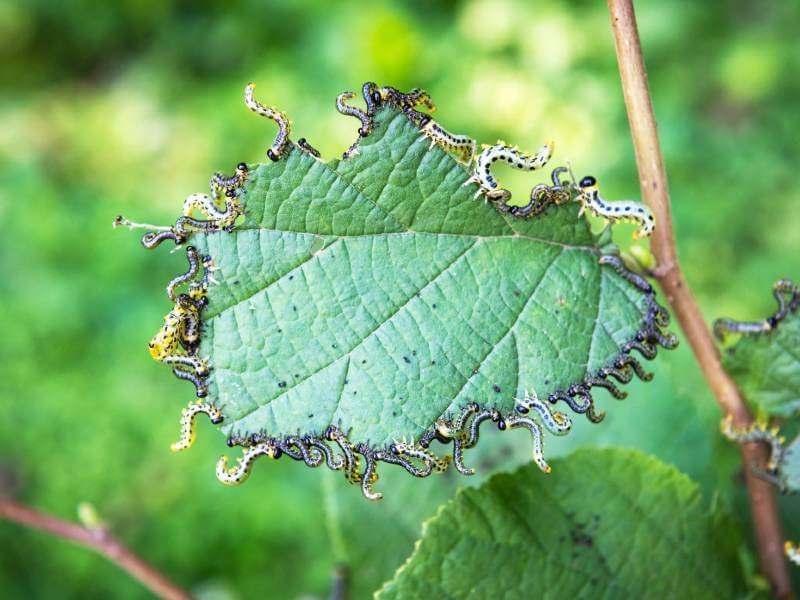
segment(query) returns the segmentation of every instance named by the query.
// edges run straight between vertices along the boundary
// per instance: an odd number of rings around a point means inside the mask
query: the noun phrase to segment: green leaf
[[[344,434],[343,442],[366,459],[366,476],[349,469],[348,478],[368,489],[376,460],[397,463],[414,472],[395,452],[395,440],[432,439],[437,419],[455,419],[476,404],[501,426],[515,414],[515,402],[529,390],[554,403],[560,401],[597,421],[590,392],[599,385],[623,397],[609,376],[626,383],[641,368],[631,350],[653,357],[658,345],[674,346],[674,340],[660,331],[669,319],[648,283],[626,271],[613,256],[600,263],[601,251],[576,203],[558,206],[531,220],[516,219],[477,199],[466,169],[438,147],[432,147],[405,115],[392,107],[379,110],[375,131],[360,141],[356,157],[324,163],[292,144],[283,159],[251,167],[241,196],[246,218],[231,231],[195,232],[190,243],[214,258],[216,284],[209,288],[199,355],[210,359],[209,398],[225,415],[222,427],[232,445],[252,445],[254,440],[275,439],[285,453],[316,467],[320,454],[309,457],[297,443],[301,437],[323,445],[332,426]]]
[[[790,417],[800,412],[800,317],[796,310],[791,312],[773,330],[753,335],[744,335],[735,345],[723,351],[723,365],[736,382],[751,407],[764,416]]]
[[[423,537],[407,562],[377,594],[379,599],[432,597],[447,598],[615,597],[638,598],[647,597],[732,598],[746,591],[737,556],[739,537],[736,526],[718,513],[706,510],[696,484],[675,469],[641,453],[616,449],[578,451],[567,459],[554,460],[554,473],[546,480],[529,465],[511,474],[496,475],[479,488],[462,490],[425,525]]]

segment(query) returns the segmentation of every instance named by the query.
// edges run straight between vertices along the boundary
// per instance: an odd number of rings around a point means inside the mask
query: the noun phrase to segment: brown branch
[[[622,86],[635,152],[643,199],[655,214],[657,225],[651,247],[659,265],[654,273],[689,343],[713,393],[724,412],[732,415],[736,426],[746,426],[752,422],[752,418],[735,384],[722,367],[717,349],[681,270],[675,246],[666,174],[655,121],[632,0],[608,0]],[[749,466],[766,464],[767,449],[761,444],[742,444],[741,449],[750,499],[761,568],[770,581],[773,593],[780,598],[793,597],[787,565],[783,553],[783,538],[773,487],[768,483],[754,476]]]
[[[93,550],[103,555],[140,582],[159,597],[171,600],[189,600],[190,596],[153,567],[128,549],[102,527],[88,528],[44,514],[0,496],[0,517],[69,540]]]

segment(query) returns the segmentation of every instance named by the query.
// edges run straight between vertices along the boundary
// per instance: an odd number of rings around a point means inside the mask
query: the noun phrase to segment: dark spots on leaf
[[[278,383],[278,387],[281,388],[285,388],[287,387],[287,383],[286,381],[282,381]]]
[[[334,344],[331,344],[332,349],[333,348],[337,348],[337,344],[336,343],[332,343]]]
[[[307,415],[307,419],[308,417],[309,419],[314,417],[314,415],[315,414],[311,413]]]
[[[239,285],[240,281],[239,280],[235,280],[231,283],[234,285]]]
[[[292,308],[294,312],[297,312],[297,308],[294,304],[292,307]]]
[[[435,360],[431,360],[431,363],[429,364],[434,365],[436,364],[436,361]]]
[[[518,290],[514,290],[513,292],[514,296],[518,297],[521,296],[521,292]]]
[[[435,304],[432,304],[432,309],[434,309],[434,311],[437,307],[437,304],[433,303]]]
[[[497,385],[495,383],[492,387],[492,388],[495,393],[499,393],[501,392],[501,388]]]
[[[396,411],[392,411],[392,416],[394,417],[398,416],[397,415]]]
[[[416,351],[412,351],[412,356],[416,356],[417,354],[417,352]]]
[[[365,360],[364,358],[361,362],[361,364],[366,364],[367,362],[366,358]]]
[[[403,361],[410,365],[411,361],[407,356],[403,356]]]
[[[294,276],[293,275],[289,275],[288,279],[291,280],[293,280]]]
[[[475,375],[479,373],[479,369],[477,367],[472,370],[472,375]]]

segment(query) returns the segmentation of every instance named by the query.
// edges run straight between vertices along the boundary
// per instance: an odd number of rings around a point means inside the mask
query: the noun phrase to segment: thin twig
[[[127,548],[102,527],[88,528],[47,515],[0,496],[0,517],[74,542],[102,554],[140,582],[159,597],[171,600],[190,600],[189,594],[174,584],[169,579]]]
[[[655,214],[657,225],[651,247],[659,265],[654,273],[673,310],[712,391],[723,411],[732,416],[737,426],[746,426],[752,422],[752,417],[733,381],[722,367],[718,351],[679,265],[674,238],[667,181],[652,105],[632,0],[608,0],[623,91],[633,140],[643,199]],[[767,452],[763,445],[750,443],[740,446],[749,492],[761,569],[770,581],[773,593],[780,598],[792,597],[791,583],[783,551],[783,536],[773,486],[754,476],[750,466],[766,464]]]

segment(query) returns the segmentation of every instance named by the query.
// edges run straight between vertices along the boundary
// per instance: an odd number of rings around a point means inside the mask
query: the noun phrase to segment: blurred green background
[[[334,96],[368,81],[430,90],[439,107],[437,117],[448,129],[492,143],[499,137],[533,151],[547,138],[557,140],[556,161],[570,160],[578,174],[594,173],[609,198],[638,197],[638,186],[605,3],[507,0],[387,2],[205,2],[12,0],[0,4],[0,240],[0,397],[7,420],[0,421],[0,492],[64,518],[75,519],[78,502],[89,501],[131,547],[202,598],[328,596],[334,564],[349,563],[354,598],[368,597],[407,557],[425,519],[461,485],[474,485],[494,469],[510,469],[528,457],[525,434],[496,436],[472,457],[482,473],[470,480],[450,474],[420,482],[386,468],[377,487],[386,498],[371,505],[339,475],[284,462],[261,464],[242,488],[225,488],[214,479],[214,461],[226,447],[211,425],[202,422],[196,448],[179,456],[169,453],[180,411],[193,394],[147,355],[146,344],[169,307],[162,289],[184,260],[164,249],[146,253],[137,234],[110,228],[117,213],[146,222],[171,223],[188,193],[205,190],[212,171],[231,171],[238,161],[261,161],[274,130],[242,106],[244,84],[255,80],[260,98],[289,112],[298,137],[305,136],[328,157],[338,156],[354,139],[357,122],[334,111]],[[706,316],[761,317],[774,309],[769,287],[778,277],[800,278],[800,186],[796,163],[800,153],[800,4],[791,2],[640,0],[638,15],[670,181],[680,256]],[[598,427],[580,422],[569,439],[548,440],[548,456],[564,453],[579,445],[622,445],[640,448],[676,465],[700,482],[709,502],[722,502],[750,531],[735,449],[717,436],[719,413],[685,345],[648,366],[658,373],[652,385],[633,384],[626,402],[600,399],[610,416]],[[5,598],[146,598],[149,592],[102,558],[62,541],[0,521],[0,594]],[[800,513],[796,500],[781,499],[788,531],[800,540]],[[620,243],[629,243],[632,225],[616,232]],[[530,187],[534,179],[515,173],[515,185]]]

